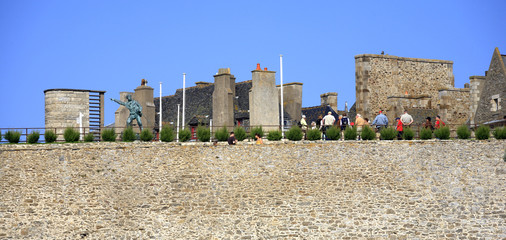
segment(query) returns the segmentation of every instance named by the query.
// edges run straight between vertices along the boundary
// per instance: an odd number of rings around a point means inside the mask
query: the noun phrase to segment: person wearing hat
[[[303,134],[304,139],[306,139],[306,134],[308,127],[306,120],[306,116],[304,115],[302,115],[302,118],[300,122],[301,126],[301,127]]]

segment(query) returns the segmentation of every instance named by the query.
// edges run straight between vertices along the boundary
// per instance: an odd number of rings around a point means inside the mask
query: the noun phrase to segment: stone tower
[[[66,127],[72,127],[81,132],[81,137],[86,133],[91,132],[95,133],[99,136],[101,128],[104,126],[104,95],[105,91],[74,89],[48,89],[44,91],[45,97],[45,129],[52,130],[58,135],[58,140],[63,140],[63,133]],[[80,113],[82,117],[80,125],[78,120],[80,115]],[[82,124],[83,129],[79,129]]]
[[[250,127],[262,126],[264,131],[277,130],[279,129],[280,122],[279,115],[279,108],[278,93],[275,82],[275,71],[261,70],[258,63],[257,69],[252,71],[252,86],[249,97],[250,121]]]
[[[214,75],[215,82],[214,85],[214,89],[212,97],[212,111],[213,125],[216,129],[213,132],[217,129],[222,127],[226,127],[230,130],[234,128],[234,108],[235,86],[235,77],[230,74],[230,68],[220,68],[217,75]]]
[[[337,96],[338,96],[337,92],[328,92],[330,93],[325,93],[320,95],[321,101],[321,105],[324,106],[329,106],[336,112],[338,112],[337,108],[338,104],[337,100],[338,102]]]
[[[298,82],[289,83],[283,84],[283,99],[284,111],[290,116],[284,116],[286,120],[288,117],[293,121],[300,121],[302,112],[302,88],[303,84]],[[279,100],[281,97],[281,85],[277,85],[279,97]]]

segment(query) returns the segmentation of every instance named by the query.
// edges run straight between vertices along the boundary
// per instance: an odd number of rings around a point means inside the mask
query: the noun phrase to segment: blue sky
[[[187,86],[193,86],[196,81],[213,81],[213,76],[219,68],[229,67],[239,82],[249,80],[256,63],[278,72],[276,78],[279,84],[279,54],[283,54],[284,82],[303,82],[303,107],[320,105],[319,95],[326,92],[338,92],[339,109],[344,109],[344,102],[348,101],[350,108],[355,100],[355,69],[354,56],[365,53],[378,54],[382,51],[390,55],[406,57],[437,59],[454,61],[455,87],[463,87],[471,75],[483,75],[488,68],[494,48],[498,47],[502,54],[506,54],[506,1],[260,1],[51,1],[0,0],[0,99],[2,112],[0,127],[44,127],[44,90],[54,88],[106,90],[106,98],[119,98],[119,91],[133,91],[144,77],[155,90],[155,96],[159,94],[159,81],[163,82],[163,95],[171,95],[182,86],[182,72],[187,73]],[[108,100],[105,104],[105,123],[113,123],[117,104]]]

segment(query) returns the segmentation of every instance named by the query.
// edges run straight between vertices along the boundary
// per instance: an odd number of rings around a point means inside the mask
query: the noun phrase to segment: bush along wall
[[[493,132],[493,136],[497,139],[506,139],[506,127],[497,127],[499,128],[495,128]]]
[[[303,133],[301,129],[297,126],[292,126],[286,133],[286,138],[292,141],[300,141],[302,139],[303,135]]]
[[[481,125],[483,126],[478,127],[478,129],[476,129],[475,134],[476,139],[480,140],[484,140],[489,139],[490,135],[490,128],[487,126]]]
[[[462,125],[457,128],[457,135],[458,139],[469,139],[471,135],[471,131],[469,130],[468,126],[464,125]]]
[[[247,135],[245,129],[241,127],[238,127],[234,128],[234,131],[235,137],[238,141],[242,141],[247,138]]]

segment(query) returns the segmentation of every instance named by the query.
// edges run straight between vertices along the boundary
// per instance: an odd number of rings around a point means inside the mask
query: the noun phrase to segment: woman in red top
[[[398,132],[398,140],[401,140],[402,139],[403,127],[402,120],[401,122],[400,118],[397,117],[396,119],[397,123],[396,129]]]

